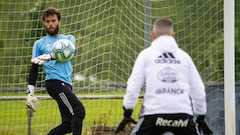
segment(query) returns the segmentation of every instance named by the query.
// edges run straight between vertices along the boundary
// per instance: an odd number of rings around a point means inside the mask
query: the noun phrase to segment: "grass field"
[[[24,93],[28,76],[32,46],[34,41],[44,35],[44,30],[40,16],[40,10],[49,6],[53,6],[61,9],[63,16],[61,27],[61,33],[72,34],[76,37],[78,54],[74,59],[74,74],[86,75],[86,81],[79,81],[74,82],[74,86],[82,89],[75,90],[80,97],[99,95],[115,95],[120,96],[124,95],[124,90],[111,89],[111,92],[103,92],[103,89],[110,84],[125,84],[130,74],[134,60],[139,52],[144,48],[145,41],[152,41],[145,37],[145,33],[151,34],[144,29],[147,25],[151,26],[154,20],[159,17],[164,16],[171,17],[175,23],[176,38],[181,48],[189,53],[198,68],[205,83],[212,82],[223,82],[223,0],[218,0],[204,1],[200,0],[192,1],[181,1],[174,0],[170,1],[156,0],[151,2],[150,8],[146,8],[146,0],[58,0],[54,1],[44,0],[0,0],[0,27],[0,63],[0,97],[11,96],[26,96]],[[122,99],[89,99],[83,98],[82,101],[86,108],[86,116],[83,128],[84,135],[95,125],[103,125],[116,126],[122,116]],[[25,100],[0,100],[0,135],[27,135],[27,114]],[[52,128],[61,122],[57,105],[54,100],[40,100],[41,106],[39,106],[32,120],[32,131],[33,135],[44,135]],[[223,100],[214,97],[212,93],[219,90],[215,90],[210,93],[211,100],[219,106],[213,106],[210,111],[214,117],[212,119],[212,125],[222,128],[222,112],[218,100]],[[240,2],[236,1],[236,48],[236,67],[239,67],[240,59],[239,36],[240,27],[239,10]],[[45,74],[40,72],[36,86],[43,88]],[[151,22],[146,21],[145,9],[150,9],[152,14],[150,16]],[[140,101],[134,113],[135,120],[136,119],[140,106]],[[91,82],[89,78],[93,75],[98,82]],[[38,93],[37,96],[47,96],[46,93]],[[240,74],[236,74],[236,80],[239,80]],[[221,114],[218,117],[218,108],[220,108]],[[236,68],[236,73],[239,73],[240,68]],[[17,89],[15,92],[9,88]],[[216,119],[220,121],[215,124]],[[22,86],[24,89],[18,89]],[[220,122],[221,126],[217,126]]]
[[[81,99],[84,105],[86,110],[86,116],[84,121],[83,130],[84,135],[90,132],[92,126],[102,125],[107,126],[116,126],[122,117],[122,99]],[[26,107],[25,100],[12,100],[10,101],[0,101],[0,135],[27,135],[27,120],[28,120]],[[37,109],[32,119],[32,135],[44,135],[52,128],[58,125],[61,121],[61,120],[57,105],[54,100],[40,100],[41,105]],[[139,103],[134,113],[134,118],[137,119],[140,104]]]

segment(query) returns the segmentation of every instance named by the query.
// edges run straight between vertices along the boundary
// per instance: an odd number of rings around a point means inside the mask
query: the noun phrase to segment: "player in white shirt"
[[[174,38],[173,24],[171,19],[161,18],[155,21],[153,28],[152,35],[153,41],[150,47],[143,50],[138,56],[135,62],[131,75],[128,80],[126,94],[123,101],[124,117],[117,128],[116,133],[124,129],[127,123],[131,122],[136,124],[135,120],[131,117],[133,110],[137,103],[141,89],[145,83],[144,97],[139,121],[133,130],[131,135],[160,135],[170,131],[176,135],[197,135],[202,132],[206,135],[211,135],[212,132],[205,121],[206,107],[206,97],[204,84],[190,56],[179,47]],[[193,115],[197,115],[196,124],[193,118]],[[198,129],[195,129],[197,125]]]

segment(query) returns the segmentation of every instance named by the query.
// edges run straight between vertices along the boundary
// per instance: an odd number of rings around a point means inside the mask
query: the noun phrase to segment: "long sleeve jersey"
[[[162,114],[185,113],[192,115],[195,114],[206,114],[206,99],[205,88],[200,76],[190,56],[185,52],[179,48],[174,38],[170,36],[161,36],[152,42],[151,46],[147,48],[140,52],[136,60],[131,74],[128,80],[126,94],[124,97],[123,106],[128,109],[133,109],[136,105],[142,86],[145,84],[144,98],[141,112],[140,116],[145,115]]]
[[[46,75],[46,80],[52,80],[54,79],[62,81],[72,85],[72,71],[73,73],[72,63],[71,61],[65,62],[58,62],[55,60],[52,60],[48,61],[43,63],[43,64]],[[48,35],[40,39],[35,42],[32,51],[32,58],[38,57],[39,56],[43,54],[48,54],[52,52],[52,47],[55,42],[60,39],[67,39],[71,41],[74,45],[76,44],[75,37],[71,35],[65,35],[61,34],[56,37],[55,37]],[[35,81],[37,76],[36,75],[37,70],[35,69],[33,73],[31,71],[29,77],[30,78]],[[30,82],[31,85],[33,85],[36,83],[34,82]]]

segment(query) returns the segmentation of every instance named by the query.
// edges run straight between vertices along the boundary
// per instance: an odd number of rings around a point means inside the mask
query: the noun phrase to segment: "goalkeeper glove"
[[[131,123],[136,124],[137,122],[131,117],[133,110],[134,109],[127,109],[124,107],[123,106],[124,112],[124,116],[123,114],[124,117],[123,118],[118,125],[116,130],[115,133],[117,133],[124,130],[125,126],[129,123]]]
[[[39,56],[32,59],[31,62],[35,64],[42,65],[43,63],[52,59],[54,59],[53,56],[53,54],[51,53],[47,54],[44,54]]]
[[[35,96],[34,95],[34,88],[36,88],[32,85],[28,85],[27,92],[28,96],[27,94],[27,99],[26,103],[28,108],[29,108],[33,111],[35,112],[36,110],[36,106],[39,106],[40,104],[37,97]]]
[[[205,115],[199,115],[196,120],[197,125],[199,132],[204,134],[205,135],[211,135],[214,133],[212,131],[207,124],[205,120]]]

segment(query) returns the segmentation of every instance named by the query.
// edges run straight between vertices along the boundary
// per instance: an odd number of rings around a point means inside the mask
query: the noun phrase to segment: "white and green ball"
[[[75,54],[75,50],[76,52],[74,44],[69,40],[65,39],[59,39],[61,40],[57,40],[53,45],[53,55],[55,59],[59,62],[67,62],[71,60]]]

